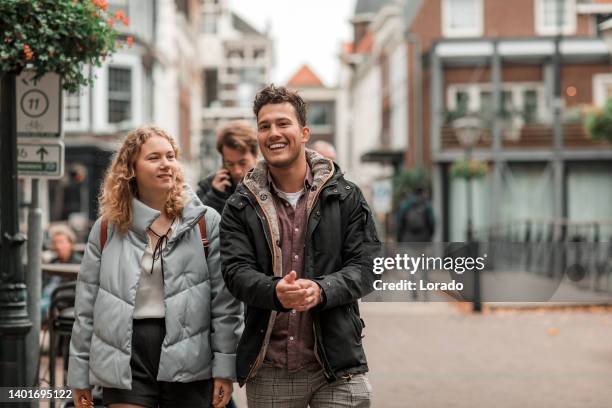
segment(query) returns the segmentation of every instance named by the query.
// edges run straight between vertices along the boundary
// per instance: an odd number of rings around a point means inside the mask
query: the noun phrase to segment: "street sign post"
[[[17,77],[16,84],[16,124],[18,140],[17,153],[17,168],[19,177],[28,177],[54,179],[61,178],[64,172],[65,150],[62,138],[61,124],[62,98],[60,77],[53,73],[46,74],[37,81],[33,81],[34,72],[26,71]]]
[[[31,71],[27,71],[18,76],[16,86],[17,118],[17,138],[61,138],[61,83],[60,78],[57,74],[51,73],[46,74],[36,82],[33,81],[34,73]]]
[[[17,146],[17,169],[20,177],[51,178],[62,178],[64,171],[64,145],[62,141],[56,141],[25,143],[20,140]]]

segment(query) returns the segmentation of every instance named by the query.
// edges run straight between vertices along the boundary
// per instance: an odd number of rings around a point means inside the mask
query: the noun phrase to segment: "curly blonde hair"
[[[168,140],[174,150],[177,161],[179,157],[179,150],[174,138],[158,127],[146,126],[131,131],[125,138],[107,171],[99,197],[99,215],[110,223],[116,226],[121,233],[126,233],[132,221],[133,216],[132,205],[132,199],[138,195],[134,166],[142,145],[154,136],[160,136]],[[184,181],[184,175],[179,163],[174,174],[174,186],[169,192],[164,211],[168,217],[173,218],[180,215],[184,205],[182,196]]]

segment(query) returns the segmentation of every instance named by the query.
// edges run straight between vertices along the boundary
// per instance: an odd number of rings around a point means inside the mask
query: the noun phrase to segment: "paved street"
[[[452,304],[437,302],[433,303],[361,303],[361,310],[367,325],[365,343],[371,371],[370,378],[374,391],[374,408],[481,408],[485,407],[508,408],[610,408],[612,402],[612,313],[536,311],[522,312],[499,312],[477,316],[462,312]],[[241,407],[246,407],[242,389],[236,394]]]
[[[370,379],[375,391],[374,407],[465,408],[493,407],[500,408],[575,408],[602,408],[612,406],[612,313],[594,314],[583,312],[502,312],[477,316],[460,312],[455,306],[445,303],[365,303],[361,307],[367,325],[365,342],[371,369]]]
[[[485,407],[508,408],[610,408],[612,402],[612,313],[562,312],[536,310],[527,312],[503,311],[477,316],[460,311],[456,305],[440,302],[426,303],[361,303],[361,310],[367,325],[365,344],[371,370],[369,375],[374,391],[374,408],[478,408]],[[247,407],[243,389],[234,389],[238,407]]]

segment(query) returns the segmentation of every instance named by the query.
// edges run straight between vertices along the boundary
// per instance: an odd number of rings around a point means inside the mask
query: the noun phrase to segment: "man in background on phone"
[[[246,121],[231,121],[218,130],[216,148],[222,158],[222,166],[216,173],[209,176],[199,182],[197,194],[203,203],[213,208],[221,215],[226,201],[233,193],[236,187],[242,180],[246,173],[255,166],[258,154],[258,146],[257,135],[254,128]]]

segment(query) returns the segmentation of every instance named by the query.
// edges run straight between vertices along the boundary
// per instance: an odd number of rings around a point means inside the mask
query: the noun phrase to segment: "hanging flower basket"
[[[484,177],[488,172],[488,165],[484,162],[477,160],[474,159],[470,160],[459,160],[454,162],[450,170],[451,176],[455,178],[461,178],[465,179],[480,178]]]
[[[83,65],[101,66],[104,58],[111,55],[116,49],[118,32],[113,27],[115,20],[127,25],[129,20],[122,14],[108,15],[106,0],[0,0],[0,30],[2,34],[0,45],[0,73],[19,74],[26,66],[35,70],[37,79],[48,72],[56,72],[63,80],[63,86],[66,90],[75,91],[81,86],[90,84],[93,80],[83,75],[82,69]]]

